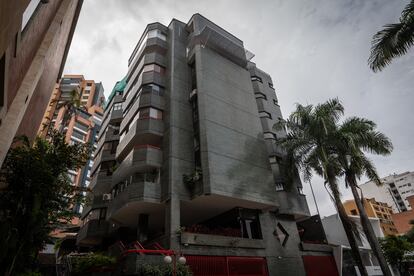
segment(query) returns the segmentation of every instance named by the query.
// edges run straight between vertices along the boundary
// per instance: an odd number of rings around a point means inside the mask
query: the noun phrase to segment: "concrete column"
[[[143,242],[147,240],[148,238],[148,229],[149,215],[147,214],[140,214],[139,216],[137,230],[137,239],[139,242]]]
[[[180,250],[180,236],[178,232],[180,229],[180,200],[176,197],[171,197],[166,203],[165,226],[165,230],[167,238],[168,248],[175,250]]]

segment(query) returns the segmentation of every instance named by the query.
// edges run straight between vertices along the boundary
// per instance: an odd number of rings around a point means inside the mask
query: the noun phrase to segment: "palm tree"
[[[371,180],[378,184],[376,185],[382,185],[374,164],[366,157],[365,152],[368,152],[380,155],[387,155],[391,153],[393,147],[391,141],[383,134],[375,130],[376,126],[374,122],[362,118],[352,117],[344,121],[333,135],[333,140],[337,153],[337,160],[343,170],[346,185],[350,187],[359,212],[362,227],[365,233],[372,250],[378,260],[384,275],[388,276],[392,275],[386,260],[382,252],[380,245],[367,215],[364,205],[363,195],[359,196],[357,181],[362,175],[366,175]]]
[[[375,72],[380,71],[387,65],[391,63],[392,59],[404,55],[414,43],[414,0],[410,0],[412,1],[406,6],[402,12],[398,23],[390,24],[385,25],[383,30],[376,33],[373,37],[370,58],[369,56],[368,63],[371,69]]]
[[[344,111],[342,104],[337,99],[333,99],[316,106],[311,105],[303,106],[298,104],[295,111],[289,117],[286,121],[282,121],[275,125],[276,130],[283,128],[286,130],[286,136],[277,139],[277,143],[287,152],[286,165],[288,168],[284,170],[288,172],[298,169],[303,173],[305,181],[310,181],[313,172],[319,175],[325,179],[325,184],[330,191],[330,195],[335,205],[342,223],[351,248],[352,254],[362,276],[368,275],[365,267],[363,264],[357,241],[357,229],[355,225],[348,217],[342,203],[338,185],[338,177],[341,172],[341,169],[337,161],[337,155],[331,142],[331,132],[336,131],[338,122]]]
[[[59,132],[63,133],[65,127],[73,115],[77,113],[82,106],[81,103],[81,98],[80,94],[78,90],[74,89],[75,90],[70,91],[69,97],[63,100],[61,98],[52,100],[49,105],[54,105],[56,102],[55,112],[63,108],[64,110],[62,121],[60,125]],[[45,136],[49,135],[51,129],[51,118],[47,117],[48,122],[43,124],[42,132],[45,133]]]

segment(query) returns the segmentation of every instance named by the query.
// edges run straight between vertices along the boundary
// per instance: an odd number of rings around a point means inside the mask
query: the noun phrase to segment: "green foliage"
[[[82,190],[71,185],[71,181],[67,175],[67,170],[76,170],[84,165],[88,158],[90,149],[83,144],[69,145],[65,142],[65,137],[53,130],[48,140],[37,138],[31,147],[26,137],[20,138],[15,146],[8,153],[1,172],[1,176],[4,181],[4,189],[0,189],[0,275],[12,275],[15,267],[16,273],[30,266],[48,239],[49,233],[59,225],[74,217],[70,207],[79,202],[82,196]]]
[[[396,266],[400,269],[403,262],[408,260],[405,254],[409,252],[414,250],[414,245],[410,242],[409,242],[407,238],[403,236],[388,236],[380,240],[381,247],[383,251],[385,257],[390,264]]]
[[[164,264],[146,264],[141,267],[138,275],[143,276],[172,276],[173,274],[173,265],[171,264],[168,265]],[[176,275],[179,276],[190,276],[193,274],[192,273],[188,266],[177,263],[176,270]]]
[[[88,272],[90,270],[95,268],[99,268],[111,266],[115,264],[117,260],[113,257],[111,257],[100,254],[90,253],[92,254],[84,255],[86,256],[81,256],[71,257],[72,267],[73,272],[76,273]]]
[[[396,57],[406,54],[410,47],[414,45],[414,0],[407,4],[407,5],[402,12],[398,23],[385,25],[383,30],[378,31],[373,37],[370,58],[369,56],[368,63],[371,69],[375,72],[380,71],[389,64]]]
[[[202,172],[201,168],[196,168],[194,172],[193,173],[189,175],[183,174],[183,180],[184,184],[185,184],[191,189],[193,189],[195,185],[198,181],[201,181],[202,177]]]

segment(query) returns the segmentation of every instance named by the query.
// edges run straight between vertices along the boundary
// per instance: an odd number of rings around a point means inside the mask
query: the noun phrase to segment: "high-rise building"
[[[386,203],[392,207],[394,213],[406,211],[412,209],[407,197],[414,195],[414,172],[406,172],[399,174],[392,174],[388,176],[381,179],[382,185],[378,186],[375,182],[371,181],[365,183],[360,185],[362,191],[366,197],[373,197],[378,201]]]
[[[104,90],[102,84],[91,80],[85,80],[84,75],[64,75],[63,77],[55,87],[38,131],[38,136],[46,137],[49,130],[53,128],[65,134],[66,143],[89,143],[95,151],[97,144],[97,139],[102,122],[104,98]],[[84,167],[76,171],[69,171],[68,174],[75,186],[82,187],[88,187],[90,183],[90,175],[94,157],[93,154]],[[78,101],[76,109],[71,114],[68,108],[68,103]],[[74,206],[75,213],[82,213],[82,205]]]
[[[35,136],[43,114],[46,108],[55,84],[61,75],[83,0],[15,0],[11,1],[0,1],[0,144],[0,167],[15,136],[25,134],[32,140]]]
[[[376,201],[375,198],[364,198],[364,207],[368,217],[378,218],[380,222],[380,226],[385,236],[391,235],[395,235],[398,233],[393,221],[392,216],[393,212],[391,207],[386,203]],[[348,200],[343,203],[346,213],[353,216],[359,216],[359,212],[355,202],[355,200]]]
[[[129,67],[124,86],[106,108],[101,135],[92,172],[93,202],[82,214],[84,223],[77,237],[78,244],[85,246],[108,245],[109,241],[121,240],[125,243],[137,240],[144,246],[157,242],[164,247],[179,251],[187,256],[188,263],[195,270],[194,262],[201,261],[207,266],[220,262],[226,271],[234,269],[234,274],[249,268],[250,274],[267,273],[271,275],[304,275],[305,271],[299,247],[300,241],[295,220],[308,216],[309,211],[299,178],[288,187],[285,182],[283,170],[284,153],[275,143],[275,138],[285,135],[285,131],[275,131],[272,126],[281,119],[282,115],[271,77],[249,60],[254,56],[245,49],[242,41],[199,14],[194,14],[187,24],[175,19],[167,26],[158,23],[148,24],[129,60]],[[208,275],[201,271],[194,271],[195,275]]]

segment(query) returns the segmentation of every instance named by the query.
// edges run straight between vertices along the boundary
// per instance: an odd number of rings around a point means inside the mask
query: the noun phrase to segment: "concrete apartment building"
[[[392,214],[392,219],[394,223],[397,230],[398,234],[403,235],[407,233],[413,226],[414,225],[410,222],[414,220],[414,209],[408,210],[403,212]],[[407,197],[408,203],[412,206],[414,203],[414,195]]]
[[[25,134],[32,140],[35,136],[43,114],[46,108],[55,84],[61,75],[83,0],[14,0],[12,1],[0,1],[0,144],[0,166],[2,164],[13,139],[17,135]]]
[[[67,143],[90,143],[96,150],[97,144],[97,138],[102,123],[104,98],[104,90],[102,84],[91,80],[85,80],[84,75],[64,75],[54,89],[47,108],[44,114],[41,125],[38,129],[38,136],[46,137],[49,129],[55,129],[65,134]],[[69,171],[68,174],[75,186],[84,187],[88,187],[90,183],[90,179],[91,169],[93,165],[93,153],[91,158],[84,167],[76,171]],[[80,107],[72,114],[67,114],[68,110],[61,104],[71,99],[74,90],[80,98]],[[77,214],[82,212],[82,205],[74,206],[74,210]]]
[[[370,181],[365,183],[360,186],[365,197],[375,198],[375,200],[381,202],[386,203],[392,207],[394,213],[406,211],[412,209],[407,197],[414,195],[414,172],[406,172],[399,174],[393,174],[388,176],[381,179],[383,185],[379,186],[374,182]]]
[[[357,265],[353,259],[348,240],[344,229],[338,215],[335,214],[330,216],[322,218],[321,222],[323,226],[326,237],[327,243],[334,248],[335,261],[340,275],[360,275]],[[350,215],[349,217],[355,224],[357,226],[360,239],[358,243],[363,263],[369,275],[383,275],[380,267],[378,261],[372,251],[361,225],[359,216]],[[377,238],[384,238],[384,234],[380,225],[380,220],[377,218],[369,218],[372,227]],[[357,270],[359,274],[355,274]]]
[[[253,55],[245,49],[242,41],[199,14],[194,14],[187,24],[173,18],[168,27],[156,22],[148,25],[129,59],[129,68],[125,79],[117,84],[106,108],[92,172],[92,203],[83,211],[83,225],[77,237],[78,244],[102,249],[119,240],[126,243],[138,240],[144,246],[156,243],[184,254],[195,275],[214,275],[250,269],[252,275],[305,275],[296,220],[308,216],[309,211],[299,178],[288,190],[283,175],[284,153],[275,144],[275,137],[285,135],[284,131],[274,132],[273,127],[282,117],[272,78],[250,61]],[[194,262],[202,262],[205,269],[213,267],[218,269],[212,274],[207,273]]]
[[[368,217],[374,218],[378,218],[380,222],[380,226],[385,236],[398,234],[397,230],[392,219],[393,212],[391,207],[386,203],[376,201],[375,198],[364,198],[364,206]],[[356,205],[355,200],[348,200],[343,203],[346,213],[353,216],[359,216],[359,212]]]

